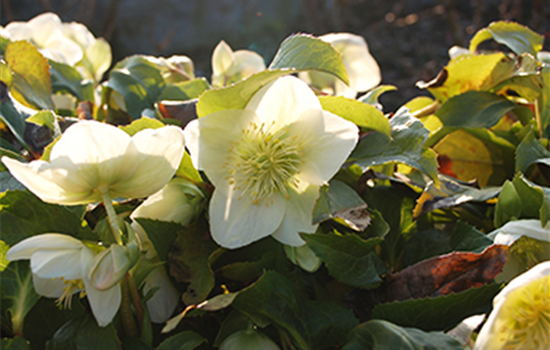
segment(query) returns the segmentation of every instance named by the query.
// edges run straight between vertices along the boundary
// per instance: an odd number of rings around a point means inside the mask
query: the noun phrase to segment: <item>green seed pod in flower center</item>
[[[299,182],[294,176],[299,173],[298,167],[301,163],[301,145],[297,140],[297,136],[290,136],[287,127],[273,132],[263,123],[259,126],[255,123],[251,123],[249,127],[242,130],[242,135],[239,141],[232,143],[229,153],[228,160],[223,167],[230,167],[229,174],[226,178],[230,185],[234,185],[237,190],[242,190],[242,196],[246,196],[254,204],[259,204],[260,200],[268,199],[277,191],[287,198],[289,197],[287,188],[290,186],[297,187]]]

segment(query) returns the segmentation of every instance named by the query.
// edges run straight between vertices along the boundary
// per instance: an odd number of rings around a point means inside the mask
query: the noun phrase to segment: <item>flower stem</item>
[[[125,332],[127,336],[132,337],[137,337],[139,336],[131,306],[131,301],[129,281],[129,274],[126,274],[124,278],[121,281],[121,286],[122,298],[121,302],[120,311],[123,327]]]
[[[101,194],[103,203],[106,210],[107,215],[107,219],[116,242],[120,245],[123,245],[123,243],[121,235],[121,231],[118,223],[118,219],[112,203],[112,201],[108,189],[104,189],[106,190],[101,190]]]
[[[134,279],[132,275],[128,274],[126,276],[128,280],[129,290],[132,301],[133,302],[139,328],[141,330],[143,323],[143,308],[141,303],[141,299]]]

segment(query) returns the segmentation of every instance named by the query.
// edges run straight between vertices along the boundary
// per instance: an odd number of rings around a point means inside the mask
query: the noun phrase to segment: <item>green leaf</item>
[[[550,87],[550,66],[546,65],[541,69],[540,74],[542,78],[542,86],[545,87],[542,91],[538,101],[539,111],[541,123],[541,130],[543,138],[550,139],[550,89],[547,87]]]
[[[19,143],[29,151],[30,147],[24,139],[25,123],[25,119],[36,112],[22,105],[15,100],[12,100],[8,93],[6,86],[0,83],[0,96],[3,96],[0,100],[0,121],[6,124]]]
[[[362,167],[365,171],[368,166],[380,165],[392,162],[398,162],[406,164],[427,174],[434,182],[438,183],[437,170],[438,166],[437,162],[436,155],[432,150],[422,147],[429,136],[429,131],[422,124],[419,120],[410,115],[408,109],[402,108],[395,113],[390,122],[392,128],[391,139],[379,133],[373,133],[366,136],[361,140],[350,156],[350,160]]]
[[[126,132],[131,136],[135,135],[138,132],[147,129],[156,129],[166,126],[158,120],[150,118],[144,117],[140,118],[135,120],[131,124],[124,126],[120,126],[119,128]]]
[[[269,67],[269,70],[285,68],[293,68],[297,70],[317,70],[332,74],[340,79],[347,84],[349,84],[347,72],[342,60],[341,55],[332,46],[332,45],[310,35],[298,34],[287,37],[281,44],[279,49]]]
[[[516,107],[516,104],[503,97],[488,92],[480,91],[469,91],[462,94],[452,97],[448,100],[437,110],[435,114],[441,121],[444,126],[449,127],[472,128],[488,128],[494,126],[507,113]]]
[[[341,282],[352,286],[368,288],[382,282],[381,275],[387,271],[387,267],[378,257],[375,253],[375,248],[384,240],[380,238],[373,238],[365,241],[356,235],[340,235],[333,233],[327,234],[304,234],[302,237],[317,256],[324,261],[331,276]]]
[[[77,295],[74,295],[70,309],[60,309],[56,304],[55,299],[45,298],[40,298],[34,307],[31,309],[26,318],[23,333],[31,343],[35,349],[44,349],[46,342],[52,338],[58,329],[71,319],[82,316],[87,312],[80,301]]]
[[[341,217],[345,220],[349,218],[350,211],[357,212],[363,210],[367,207],[366,204],[360,196],[354,190],[344,183],[338,180],[331,180],[328,186],[323,186],[321,189],[321,193],[314,208],[313,215],[313,225],[333,218]],[[366,219],[370,222],[370,217]]]
[[[495,210],[495,214],[494,221],[496,227],[500,227],[505,223],[512,220],[518,220],[521,216],[521,211],[522,202],[520,197],[513,183],[507,180],[504,184],[498,199],[497,205]]]
[[[542,49],[543,45],[544,37],[534,32],[528,28],[517,23],[513,22],[498,21],[490,24],[487,28],[483,28],[474,35],[470,42],[470,52],[474,52],[481,42],[488,40],[492,38],[497,42],[506,46],[518,55],[527,52],[535,56]]]
[[[95,349],[110,350],[119,350],[121,345],[117,336],[117,332],[112,323],[105,327],[99,327],[96,321],[90,313],[80,317],[71,319],[66,323],[56,332],[51,340],[46,343],[46,350],[91,350]]]
[[[185,151],[179,166],[176,172],[176,176],[184,178],[196,184],[200,184],[204,182],[203,181],[197,169],[195,169],[190,156],[187,151]]]
[[[367,104],[354,100],[339,96],[324,96],[319,98],[323,109],[333,113],[345,119],[354,123],[364,131],[372,130],[377,131],[389,137],[391,134],[391,127],[386,117],[376,108]]]
[[[494,297],[500,290],[501,286],[498,284],[491,284],[475,288],[471,288],[461,292],[440,296],[434,298],[412,299],[381,304],[378,304],[373,310],[372,317],[378,319],[389,321],[404,327],[413,327],[428,331],[442,331],[450,329],[454,327],[467,317],[477,314],[486,313],[490,311],[492,307],[492,301]]]
[[[6,86],[8,90],[10,89],[13,82],[13,74],[11,70],[5,61],[1,60],[0,61],[0,81],[3,82]]]
[[[213,347],[219,347],[224,340],[231,335],[239,331],[248,329],[251,324],[251,320],[246,316],[237,310],[233,310],[223,321],[218,332],[214,342]]]
[[[27,41],[16,41],[7,46],[4,58],[8,64],[13,73],[13,82],[10,91],[14,98],[29,107],[41,109],[54,109],[54,105],[51,98],[52,90],[48,61],[42,56],[34,45]]]
[[[179,232],[184,229],[181,225],[171,222],[167,222],[149,219],[139,218],[134,219],[140,224],[147,234],[148,237],[153,244],[158,256],[161,261],[166,261],[171,245],[177,237]]]
[[[210,86],[205,78],[198,78],[189,81],[181,82],[167,85],[158,98],[158,100],[186,101],[197,98],[205,91],[210,90]]]
[[[76,97],[82,101],[94,101],[93,82],[84,80],[81,74],[75,68],[63,63],[61,63],[51,60],[49,60],[52,88],[54,93],[69,93]]]
[[[406,328],[381,320],[371,320],[360,325],[353,330],[342,350],[363,350],[367,349],[386,350],[462,350],[463,348],[461,344],[449,336],[439,332],[426,332],[413,328]]]
[[[109,79],[107,83],[108,87],[118,92],[123,98],[128,114],[134,119],[140,118],[143,110],[149,108],[154,108],[154,104],[157,100],[165,86],[164,80],[157,66],[150,62],[145,57],[139,56],[132,56],[116,64],[110,72]]]
[[[266,70],[253,75],[237,83],[224,88],[205,91],[200,97],[196,107],[198,117],[202,117],[218,111],[229,109],[244,109],[250,99],[259,89],[280,77],[298,72],[293,69],[279,69],[275,70]]]
[[[184,331],[168,338],[161,343],[155,350],[191,350],[195,349],[207,340],[195,332],[191,331]]]
[[[240,292],[231,305],[236,309],[254,320],[258,319],[267,320],[276,327],[286,332],[297,349],[305,350],[312,349],[323,349],[333,345],[338,345],[342,343],[346,334],[356,325],[357,321],[351,312],[333,303],[306,300],[299,294],[294,285],[289,282],[285,277],[274,271],[268,271],[252,286]]]
[[[37,113],[26,119],[27,122],[30,122],[40,126],[44,126],[48,128],[54,132],[54,135],[61,136],[61,130],[55,114],[51,111],[47,110],[44,110]]]
[[[541,163],[550,166],[550,152],[536,139],[533,131],[530,131],[524,138],[518,146],[516,152],[516,169],[525,173],[529,166],[535,163]]]
[[[23,338],[19,337],[14,337],[16,338],[2,338],[0,344],[0,348],[4,350],[31,350],[31,348],[29,342]]]
[[[397,87],[390,85],[379,85],[362,96],[360,96],[357,100],[361,102],[366,104],[371,105],[382,111],[383,107],[379,101],[379,97],[383,94],[390,91],[396,91]]]
[[[0,192],[0,222],[2,222],[2,238],[7,244],[12,245],[26,238],[43,233],[64,233],[82,239],[95,240],[97,239],[88,225],[73,212],[66,207],[58,205],[44,203],[28,191],[17,191]]]
[[[404,265],[409,266],[426,259],[457,251],[464,251],[480,253],[487,247],[493,244],[493,240],[489,238],[483,233],[475,228],[461,221],[458,221],[451,232],[435,229],[431,229],[414,233],[411,238],[407,243],[403,257]]]
[[[3,272],[7,266],[8,266],[9,262],[6,258],[7,251],[9,250],[10,246],[6,244],[3,240],[0,240],[0,272]]]
[[[32,274],[28,261],[15,261],[10,263],[2,273],[2,277],[0,281],[0,287],[2,303],[1,302],[2,314],[11,320],[12,329],[15,334],[22,334],[24,320],[27,314],[33,307],[39,299],[39,295],[35,292],[32,279]]]
[[[186,292],[183,294],[182,299],[186,305],[196,304],[205,300],[214,286],[215,281],[214,274],[210,265],[210,257],[215,254],[218,247],[209,237],[204,237],[203,231],[198,229],[196,225],[190,225],[184,230],[180,232],[172,247],[171,259],[169,261],[171,274],[177,281],[182,282],[189,283]]]

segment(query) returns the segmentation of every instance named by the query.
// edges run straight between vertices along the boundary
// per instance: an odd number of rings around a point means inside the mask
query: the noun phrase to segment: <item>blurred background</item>
[[[105,37],[111,44],[115,62],[131,54],[145,54],[168,57],[175,54],[188,55],[195,63],[196,75],[210,77],[210,56],[217,43],[222,39],[235,49],[249,49],[261,53],[268,65],[282,40],[292,33],[305,32],[317,35],[342,31],[360,34],[366,39],[372,54],[380,65],[384,84],[393,84],[400,90],[385,94],[381,99],[386,111],[392,111],[411,98],[424,93],[414,86],[418,80],[431,80],[448,61],[447,50],[454,45],[466,46],[474,33],[494,20],[509,20],[518,22],[545,36],[545,49],[550,51],[550,0],[0,0],[0,24],[5,25],[12,21],[25,21],[43,12],[53,11],[64,20],[84,23],[98,37]]]

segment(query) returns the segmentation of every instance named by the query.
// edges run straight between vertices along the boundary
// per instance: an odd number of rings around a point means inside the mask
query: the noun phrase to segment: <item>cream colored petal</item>
[[[58,298],[62,296],[64,292],[63,288],[66,286],[64,280],[57,278],[42,278],[34,274],[32,275],[33,281],[33,285],[35,290],[37,294],[50,298]]]
[[[313,215],[313,209],[316,201],[319,196],[319,186],[308,186],[300,193],[293,191],[289,191],[290,198],[285,201],[285,213],[282,221],[278,228],[273,232],[272,236],[283,244],[291,246],[302,246],[306,242],[299,236],[298,232],[307,233],[314,233],[318,225],[312,225]]]
[[[320,186],[324,184],[335,175],[356,145],[358,138],[359,130],[356,125],[333,114],[322,110],[311,109],[303,113],[297,121],[289,126],[291,134],[296,136],[301,145],[302,156],[301,158],[303,162],[300,166],[300,173],[299,177],[308,183]]]
[[[234,53],[234,61],[233,66],[231,70],[237,72],[241,75],[241,78],[245,78],[253,74],[257,73],[266,69],[265,63],[263,59],[260,55],[255,52],[247,50],[239,50]]]
[[[30,237],[23,240],[12,246],[8,251],[6,256],[7,260],[12,261],[26,259],[30,259],[35,252],[39,250],[55,250],[59,249],[76,250],[80,249],[85,246],[81,241],[68,235],[52,233],[50,234],[42,234]]]
[[[297,120],[302,113],[310,109],[321,109],[321,105],[318,99],[306,83],[295,77],[291,76],[287,76],[278,79],[259,90],[252,98],[246,106],[246,110],[254,111],[257,114],[261,121],[268,125],[274,124],[274,131]]]
[[[221,40],[215,48],[212,55],[212,62],[211,60],[213,75],[217,75],[224,74],[229,68],[233,63],[234,59],[234,55],[233,51],[229,45],[225,41]]]
[[[111,48],[107,41],[102,38],[99,38],[91,45],[87,47],[85,52],[87,60],[92,64],[94,77],[97,82],[101,81],[102,76],[108,69],[111,65],[112,61],[112,55]]]
[[[186,139],[186,145],[189,150],[194,165],[197,169],[204,170],[212,183],[217,186],[228,181],[224,179],[228,174],[228,169],[223,167],[228,157],[232,142],[237,142],[241,137],[244,129],[248,129],[253,122],[259,123],[259,119],[253,112],[240,110],[224,110],[203,117],[188,124],[184,131]]]
[[[93,45],[95,39],[91,32],[89,31],[87,27],[80,23],[74,22],[69,23],[63,23],[62,30],[65,36],[71,39],[80,46],[85,49],[89,46]]]
[[[9,39],[13,41],[22,40],[30,40],[33,34],[33,30],[31,26],[29,26],[27,22],[22,22],[16,21],[18,22],[11,22],[6,25],[5,29],[9,34]]]
[[[83,281],[92,312],[99,326],[104,327],[110,323],[118,311],[121,301],[121,291],[120,284],[116,284],[111,288],[104,291],[100,291],[94,287],[92,282],[87,278],[95,255],[90,251],[87,250],[82,253],[80,265],[82,269]]]
[[[498,229],[497,233],[494,237],[494,243],[497,244],[511,245],[522,236],[526,236],[532,238],[542,241],[550,242],[550,229],[541,226],[540,220],[530,219],[523,220],[511,221]]]
[[[152,288],[160,287],[155,293],[146,303],[152,323],[162,323],[168,320],[175,310],[179,301],[179,293],[169,279],[163,266],[157,266],[145,279],[142,293],[147,294]]]
[[[238,199],[236,194],[229,191],[227,196],[221,191],[215,190],[209,207],[211,233],[215,242],[223,247],[230,249],[234,249],[242,247],[267,236],[273,233],[281,223],[285,210],[283,200],[280,196],[274,195],[272,197],[273,202],[266,206],[265,199],[256,204],[252,204],[248,198],[244,198]]]
[[[160,190],[173,176],[183,157],[185,143],[183,131],[179,127],[173,126],[167,126],[157,129],[146,129],[139,132],[133,136],[129,147],[123,161],[120,166],[129,168],[134,167],[129,177],[123,177],[120,182],[110,186],[113,197],[120,196],[127,198],[139,198],[146,197]]]
[[[69,177],[67,170],[43,161],[34,161],[30,163],[23,163],[5,156],[1,159],[12,175],[32,192],[41,199],[46,202],[59,204],[70,205],[89,203],[97,200],[97,198],[91,191],[91,189],[86,179],[82,179],[78,174],[73,174]]]
[[[76,65],[84,56],[84,51],[80,46],[70,39],[59,34],[54,36],[49,37],[47,41],[43,43],[42,49],[46,50],[51,52],[54,59],[59,62],[72,66]]]
[[[44,250],[40,249],[33,254],[30,260],[33,273],[43,278],[62,278],[69,280],[82,279],[80,264],[81,254],[81,249],[54,249]],[[89,248],[81,248],[85,250]]]
[[[43,47],[48,40],[53,36],[62,34],[62,23],[59,17],[55,13],[48,12],[39,15],[28,21],[28,25],[32,28],[33,34],[32,40],[40,47]]]

